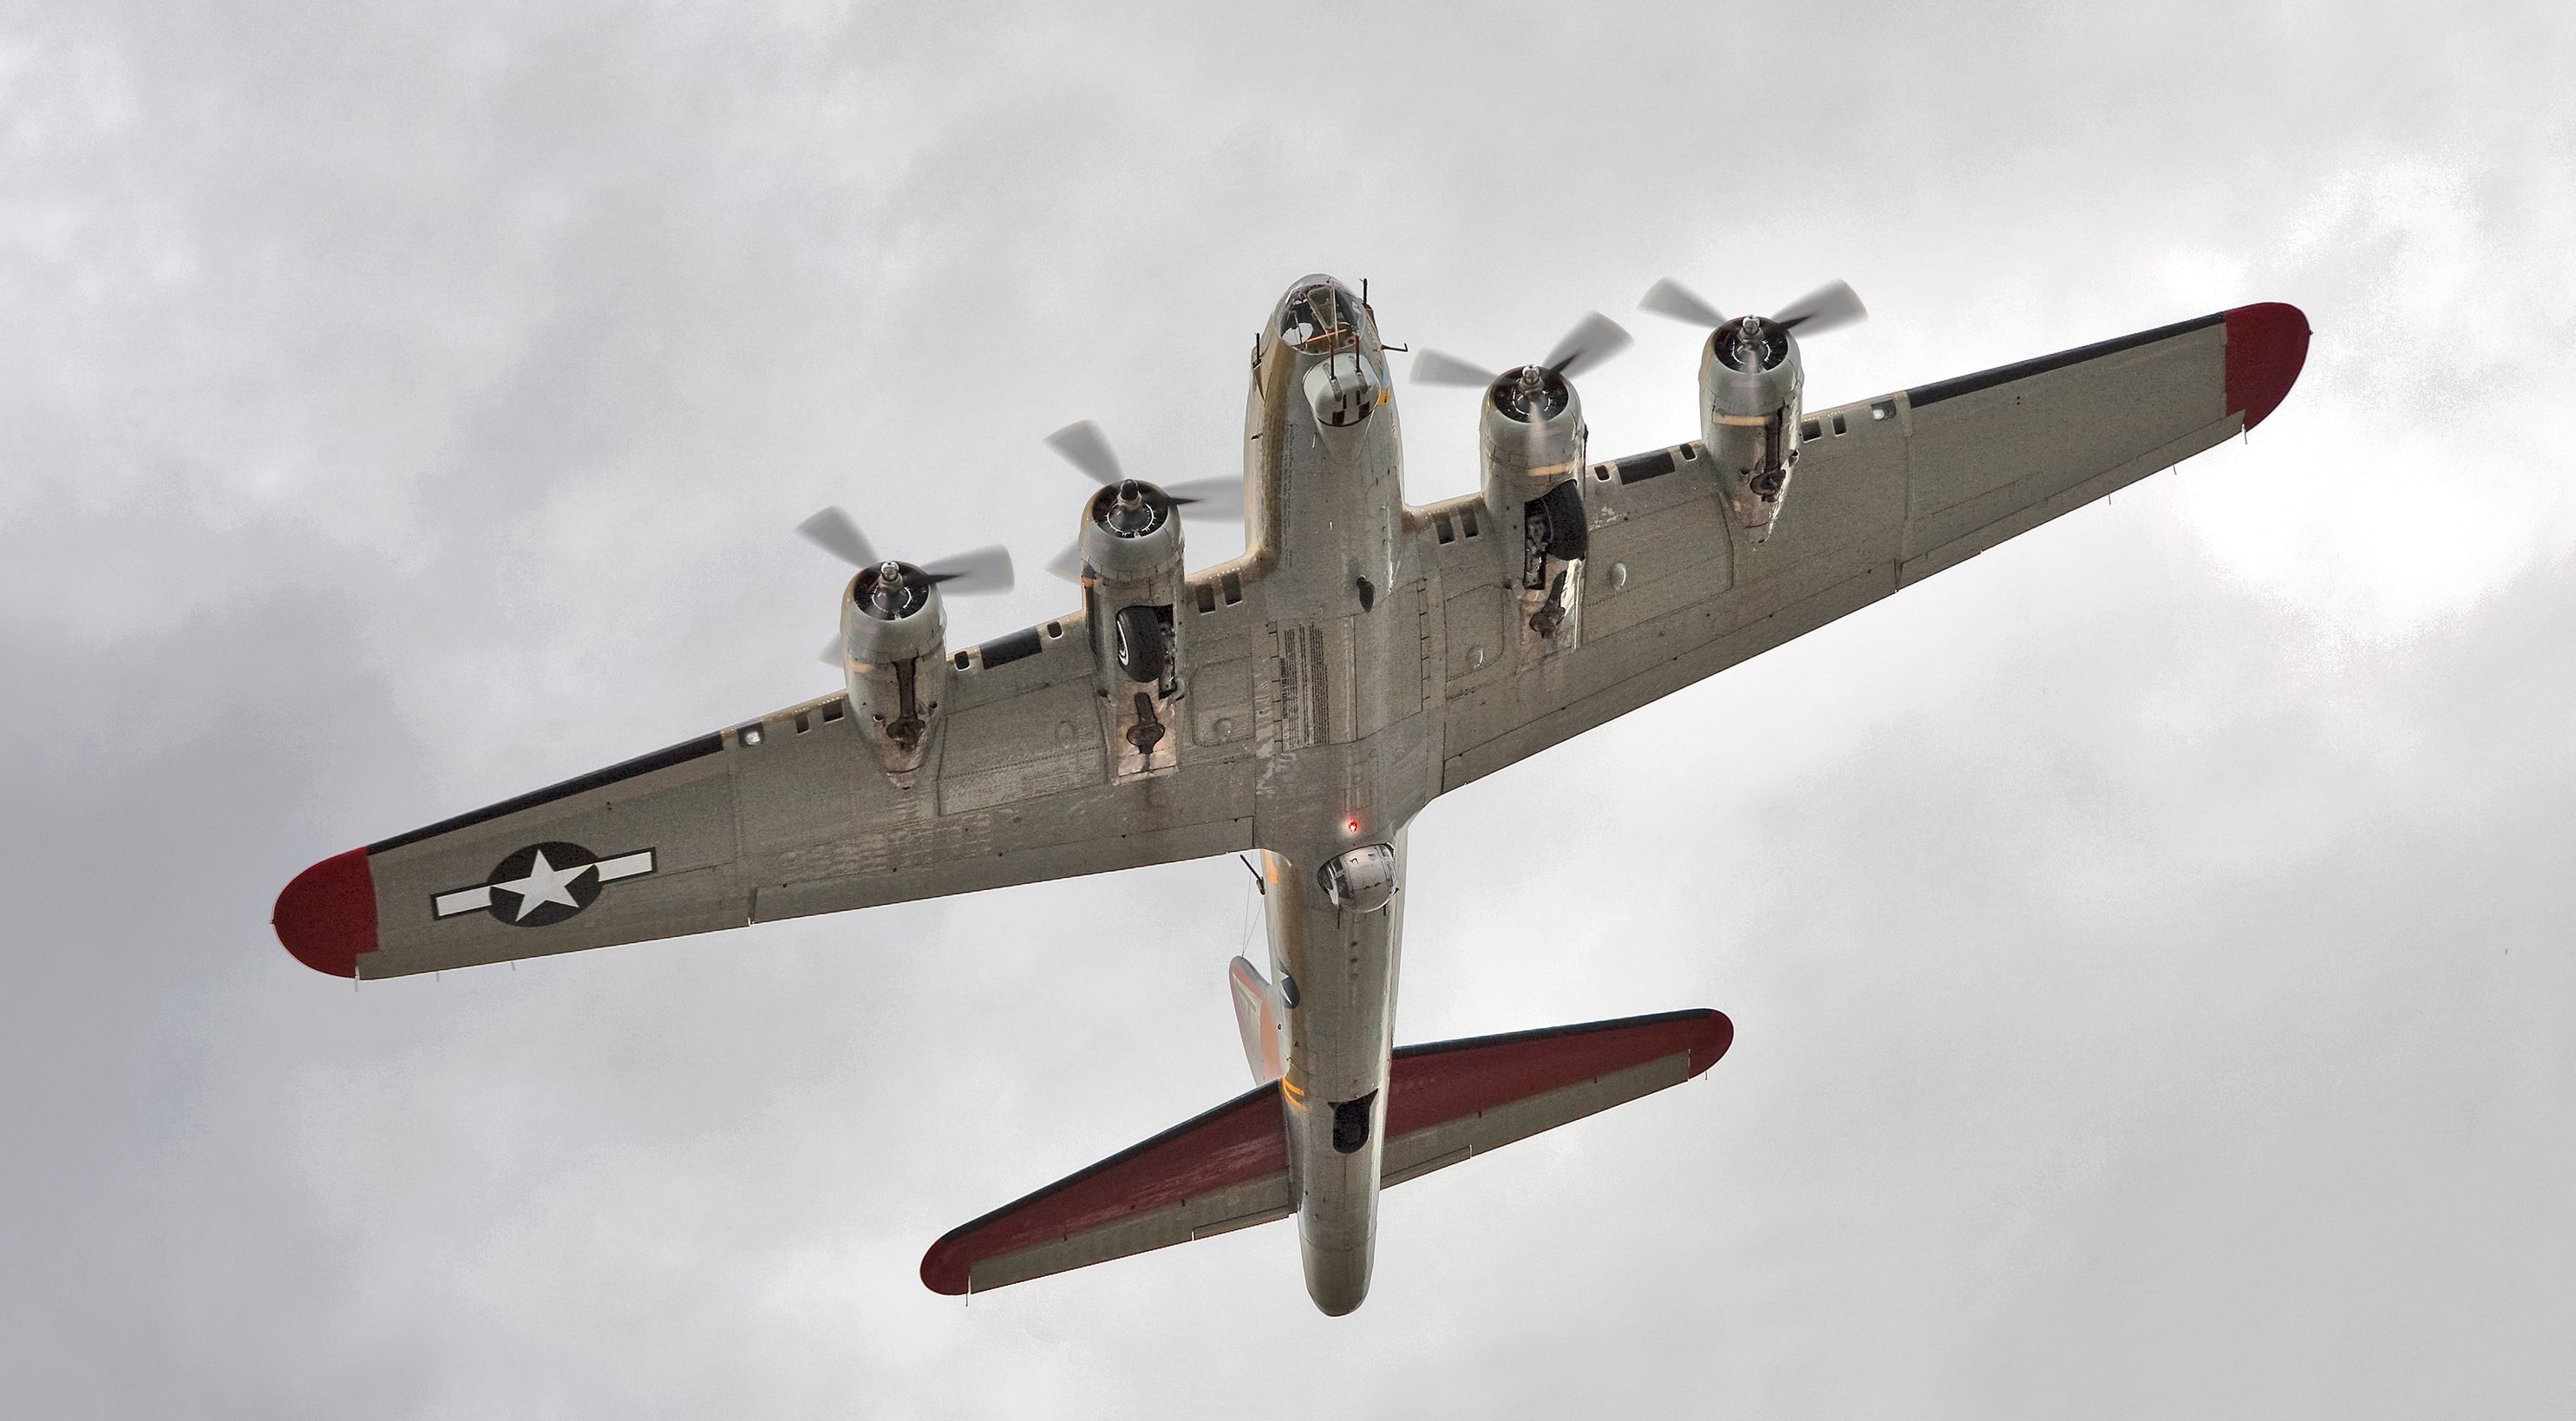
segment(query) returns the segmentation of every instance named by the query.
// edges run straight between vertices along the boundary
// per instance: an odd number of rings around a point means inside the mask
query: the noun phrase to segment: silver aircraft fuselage
[[[418,974],[1252,850],[1265,899],[1272,976],[1239,957],[1225,971],[1254,1087],[1220,1106],[947,1233],[923,1255],[922,1282],[947,1296],[998,1287],[1295,1215],[1308,1292],[1327,1315],[1354,1311],[1371,1285],[1378,1190],[1698,1076],[1728,1050],[1732,1023],[1705,1008],[1392,1049],[1407,825],[1429,800],[1776,647],[2242,432],[2277,407],[2304,365],[2310,331],[2294,306],[2258,303],[1824,410],[1805,410],[1799,338],[1860,316],[1858,297],[1838,282],[1770,317],[1727,316],[1667,280],[1641,304],[1702,326],[1698,439],[1595,464],[1572,374],[1628,339],[1606,316],[1585,317],[1545,360],[1497,373],[1424,351],[1415,380],[1481,387],[1479,492],[1408,509],[1385,349],[1365,300],[1329,277],[1308,277],[1277,302],[1252,348],[1243,476],[1159,485],[1126,477],[1095,426],[1069,425],[1047,441],[1095,480],[1073,549],[1050,567],[1082,581],[1082,610],[967,648],[948,647],[941,589],[1007,588],[1008,553],[992,547],[926,566],[878,558],[846,514],[827,508],[801,528],[857,568],[840,599],[839,691],[317,862],[286,884],[271,918],[282,946],[312,969],[355,980]],[[1188,573],[1180,518],[1227,508],[1240,492],[1247,540],[1235,562]],[[1784,535],[1778,519],[1794,464],[1807,491]]]
[[[1255,353],[1245,437],[1247,496],[1244,584],[1289,650],[1315,648],[1291,673],[1323,679],[1303,700],[1322,717],[1349,717],[1353,735],[1315,733],[1268,756],[1259,772],[1254,821],[1274,976],[1287,1003],[1284,1098],[1290,1167],[1304,1273],[1312,1299],[1326,1314],[1346,1314],[1365,1300],[1372,1265],[1401,933],[1403,829],[1433,794],[1439,747],[1432,716],[1371,714],[1385,687],[1423,674],[1419,622],[1390,604],[1394,590],[1413,582],[1397,419],[1375,322],[1355,293],[1320,275],[1300,282],[1278,305]],[[1375,848],[1388,878],[1381,907],[1331,892],[1323,875],[1346,854]],[[1433,773],[1389,773],[1396,766],[1433,766]]]

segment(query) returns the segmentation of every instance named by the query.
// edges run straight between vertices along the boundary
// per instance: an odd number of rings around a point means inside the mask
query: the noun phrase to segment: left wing
[[[475,965],[1224,853],[1250,846],[1253,784],[1249,740],[1227,734],[1175,736],[1176,765],[1118,780],[1108,766],[1084,623],[1074,616],[958,653],[933,755],[909,790],[890,782],[837,694],[325,860],[300,874],[279,897],[273,921],[282,943],[305,964],[334,975],[375,978]]]
[[[1695,442],[1590,467],[1582,477],[1591,541],[1574,649],[1494,654],[1525,642],[1492,570],[1503,561],[1455,536],[1444,504],[1423,520],[1440,531],[1428,553],[1444,568],[1447,654],[1442,791],[1455,788],[1859,609],[1909,584],[2249,429],[2284,398],[2303,364],[2309,335],[2304,316],[2290,305],[2254,305],[1804,416],[1802,450],[1776,532],[1756,548],[1732,528]]]

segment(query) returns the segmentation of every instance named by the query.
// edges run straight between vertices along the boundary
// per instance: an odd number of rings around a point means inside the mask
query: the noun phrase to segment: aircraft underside
[[[1309,1295],[1329,1315],[1358,1308],[1370,1286],[1379,1191],[1701,1074],[1729,1048],[1732,1023],[1705,1008],[1401,1048],[1394,1045],[1408,825],[1431,799],[1831,621],[2252,426],[2281,402],[2305,359],[2305,319],[2289,306],[2254,305],[1827,410],[1805,408],[1801,340],[1862,314],[1839,283],[1769,316],[1726,316],[1670,282],[1649,293],[1647,307],[1704,326],[1697,439],[1595,462],[1572,376],[1628,339],[1604,317],[1588,317],[1546,360],[1496,373],[1426,352],[1413,379],[1479,390],[1481,491],[1421,508],[1406,506],[1388,354],[1363,296],[1313,276],[1283,295],[1254,344],[1241,480],[1161,484],[1127,477],[1093,426],[1073,425],[1049,441],[1098,482],[1059,569],[1081,587],[1076,611],[971,648],[948,648],[942,597],[1010,585],[1009,554],[995,547],[923,565],[880,557],[837,509],[807,520],[807,536],[850,561],[832,694],[314,864],[280,894],[274,926],[299,961],[341,977],[409,975],[1189,858],[1245,853],[1262,881],[1271,962],[1228,969],[1253,1088],[1208,1112],[950,1232],[922,1260],[926,1285],[968,1293],[1293,1216]],[[1239,508],[1247,537],[1240,559],[1193,573],[1183,564],[1182,518]]]

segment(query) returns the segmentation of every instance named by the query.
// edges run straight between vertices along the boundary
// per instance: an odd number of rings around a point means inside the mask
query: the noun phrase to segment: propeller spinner
[[[1044,441],[1062,457],[1098,484],[1122,488],[1120,507],[1141,504],[1137,481],[1128,477],[1098,424],[1084,419],[1049,434]],[[1244,509],[1244,490],[1240,478],[1211,478],[1157,485],[1183,517],[1241,519]],[[1047,564],[1048,572],[1067,581],[1080,581],[1082,557],[1078,539]]]
[[[1791,303],[1769,318],[1772,324],[1809,336],[1861,321],[1868,313],[1854,289],[1838,279]],[[1670,278],[1658,280],[1639,302],[1642,309],[1709,329],[1737,323],[1693,292]]]
[[[1533,381],[1548,375],[1569,377],[1586,368],[1596,367],[1630,345],[1633,337],[1608,317],[1597,312],[1587,314],[1557,343],[1545,360],[1533,366],[1518,367]],[[1446,353],[1426,348],[1416,356],[1411,379],[1420,384],[1487,388],[1502,379],[1503,375]]]
[[[916,572],[929,584],[940,586],[946,595],[988,595],[1011,591],[1016,580],[1008,549],[995,544],[915,566],[880,557],[854,519],[839,505],[819,510],[797,525],[797,531],[811,542],[856,568],[877,570],[871,593],[886,615],[895,615],[912,600],[911,579]],[[837,636],[824,651],[821,659],[835,666],[842,664],[842,645]]]

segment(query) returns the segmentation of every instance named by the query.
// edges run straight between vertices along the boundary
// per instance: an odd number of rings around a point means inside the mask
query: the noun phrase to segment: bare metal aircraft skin
[[[1009,558],[995,548],[925,565],[881,558],[837,510],[809,519],[807,534],[860,566],[842,595],[835,693],[321,862],[283,890],[273,922],[288,951],[323,973],[378,979],[1185,859],[1248,853],[1263,884],[1271,962],[1233,961],[1228,980],[1254,1082],[1245,1095],[942,1237],[922,1261],[925,1284],[963,1294],[1293,1215],[1310,1296],[1325,1313],[1349,1313],[1368,1291],[1379,1190],[1705,1072],[1732,1040],[1726,1017],[1703,1009],[1398,1049],[1392,1038],[1409,823],[1433,798],[1811,630],[2253,426],[2284,398],[2304,362],[2309,329],[2295,307],[2253,305],[1831,409],[1804,409],[1802,339],[1862,313],[1838,283],[1775,315],[1727,317],[1670,282],[1648,293],[1647,308],[1701,324],[1699,439],[1595,463],[1571,375],[1628,340],[1607,318],[1590,317],[1547,359],[1496,374],[1425,352],[1413,378],[1479,389],[1483,490],[1421,508],[1405,505],[1388,355],[1363,297],[1321,275],[1290,288],[1252,346],[1242,478],[1159,485],[1126,476],[1092,426],[1069,427],[1052,442],[1100,482],[1059,570],[1080,581],[1078,610],[976,647],[948,648],[942,594],[1009,585]],[[1183,567],[1182,518],[1241,502],[1243,556],[1194,574]]]

